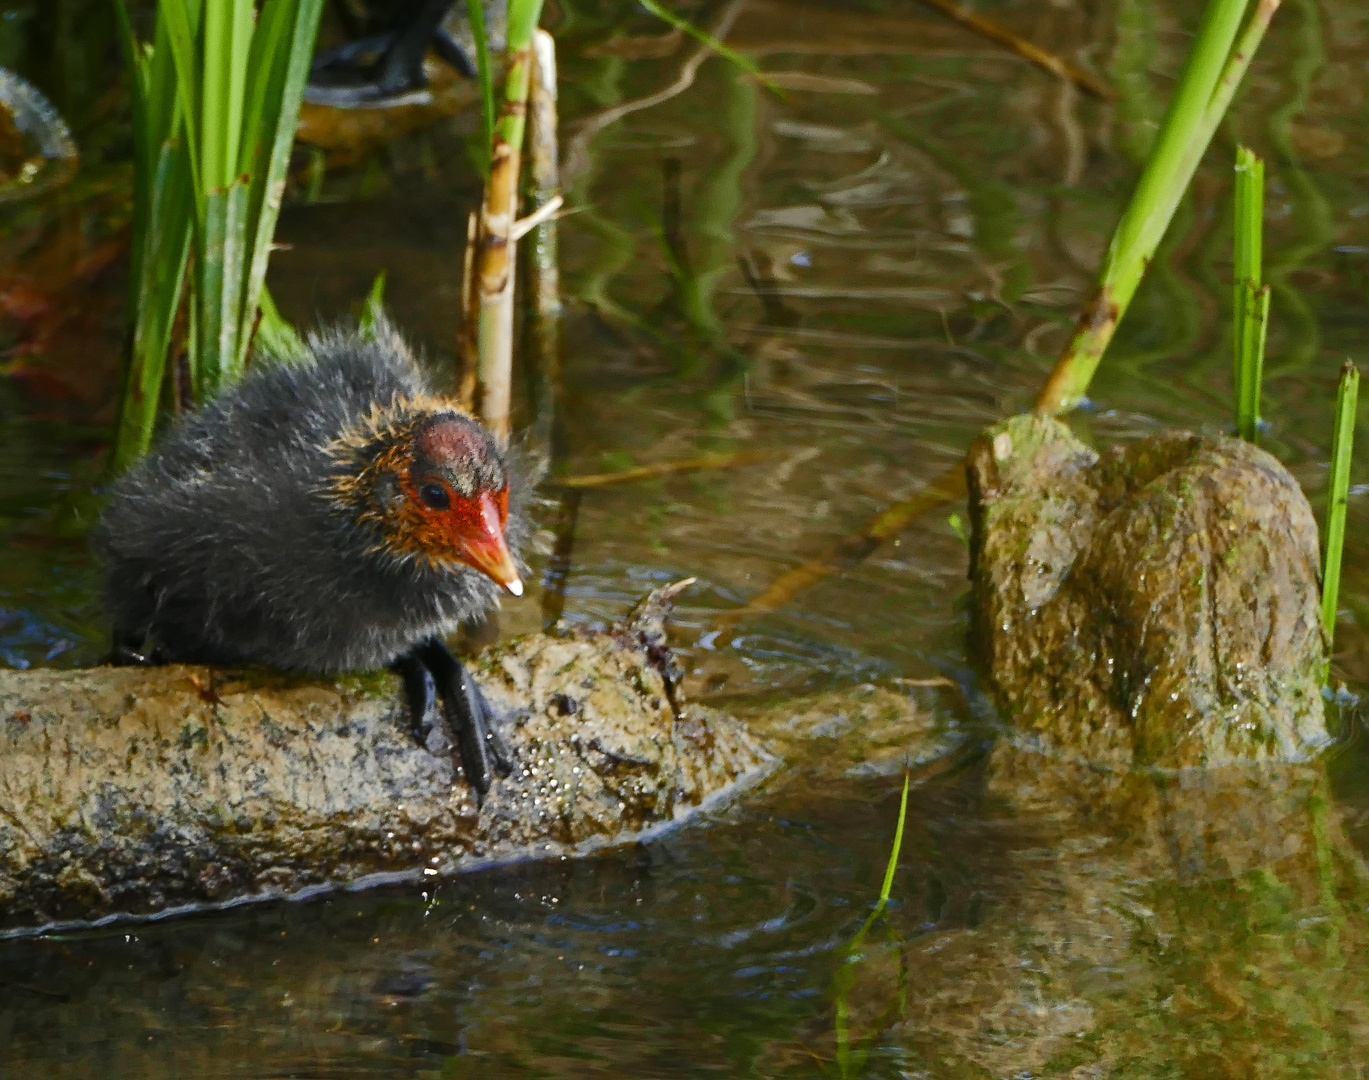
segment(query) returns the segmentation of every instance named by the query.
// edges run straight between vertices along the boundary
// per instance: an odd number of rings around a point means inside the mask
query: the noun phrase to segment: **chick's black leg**
[[[455,739],[462,766],[469,783],[482,798],[489,789],[494,775],[507,776],[511,770],[511,755],[493,726],[493,713],[474,681],[464,667],[439,638],[432,638],[416,647],[409,656],[420,663],[431,674]]]
[[[426,745],[429,727],[427,720],[436,705],[436,688],[433,676],[425,664],[412,653],[399,658],[392,667],[402,676],[414,737],[421,747]]]

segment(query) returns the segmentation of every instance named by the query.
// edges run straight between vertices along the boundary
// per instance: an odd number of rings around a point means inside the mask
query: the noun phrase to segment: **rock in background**
[[[1098,764],[1179,767],[1306,760],[1329,743],[1320,691],[1326,655],[1320,619],[1317,528],[1306,499],[1288,472],[1270,455],[1241,440],[1166,433],[1094,453],[1058,421],[1027,414],[991,427],[975,442],[968,457],[975,631],[996,699],[1016,729],[1046,748]]]

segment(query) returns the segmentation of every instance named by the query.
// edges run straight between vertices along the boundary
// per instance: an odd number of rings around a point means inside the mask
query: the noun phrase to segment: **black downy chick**
[[[521,596],[522,584],[514,557],[527,533],[522,507],[527,493],[491,436],[452,401],[436,394],[401,338],[382,320],[371,337],[333,331],[311,338],[309,355],[300,361],[256,363],[239,385],[177,422],[151,454],[116,482],[95,534],[113,619],[115,661],[257,664],[322,675],[392,666],[403,676],[417,738],[439,694],[469,783],[483,797],[495,772],[506,776],[512,764],[483,696],[441,637],[496,605],[499,588]]]

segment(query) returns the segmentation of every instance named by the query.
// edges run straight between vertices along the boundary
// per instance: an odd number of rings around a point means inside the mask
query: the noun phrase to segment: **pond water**
[[[776,91],[675,37],[628,0],[557,0],[545,20],[558,36],[569,213],[561,229],[567,319],[557,472],[574,475],[733,450],[765,451],[754,464],[590,491],[581,499],[563,617],[571,625],[602,625],[657,583],[697,576],[676,623],[692,694],[731,709],[880,679],[935,680],[918,698],[950,723],[980,714],[965,641],[966,552],[954,506],[927,514],[870,557],[724,636],[716,619],[954,464],[981,426],[1028,406],[1082,303],[1192,36],[1197,6],[1170,0],[991,0],[976,9],[1109,80],[1119,97],[1104,103],[912,0],[734,0],[688,5],[688,13],[763,67]],[[890,917],[857,967],[845,950],[876,899],[896,820],[900,775],[884,770],[803,769],[666,838],[581,862],[514,866],[444,883],[0,945],[0,1077],[529,1077],[737,1075],[1004,1076],[1360,1076],[1369,1062],[1366,890],[1357,857],[1369,826],[1369,772],[1350,707],[1331,801],[1295,800],[1267,837],[1311,829],[1314,869],[1288,866],[1285,851],[1175,872],[1125,846],[1126,825],[1081,822],[996,788],[982,756],[915,787]],[[1369,358],[1369,10],[1351,0],[1287,0],[1074,425],[1099,444],[1176,426],[1218,432],[1229,426],[1230,165],[1239,140],[1268,158],[1267,277],[1273,287],[1264,438],[1320,506],[1339,364]],[[0,663],[95,663],[106,646],[81,526],[90,516],[121,333],[119,235],[127,220],[127,140],[103,3],[0,1],[0,59],[36,80],[68,118],[85,157],[71,185],[0,218],[0,342],[8,351],[0,387]],[[345,316],[384,270],[391,315],[438,362],[453,352],[465,218],[477,190],[465,147],[475,120],[468,114],[343,125],[317,116],[319,146],[302,150],[269,281],[284,314],[304,326]],[[1354,615],[1369,601],[1365,492],[1354,489],[1343,589]],[[1335,678],[1359,693],[1369,675],[1364,635],[1350,613],[1342,618]],[[537,589],[502,614],[506,633],[540,626],[543,598]],[[848,1014],[861,1055],[838,1058],[837,1019]],[[810,754],[843,754],[836,736]]]

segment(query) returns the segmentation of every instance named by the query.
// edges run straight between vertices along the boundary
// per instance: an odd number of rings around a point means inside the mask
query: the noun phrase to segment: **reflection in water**
[[[781,78],[782,97],[670,35],[628,1],[560,0],[565,145],[581,147],[561,238],[568,296],[564,472],[584,474],[735,449],[770,451],[753,465],[583,493],[563,607],[567,623],[604,623],[656,583],[698,575],[677,627],[692,691],[746,710],[758,699],[963,669],[964,546],[942,513],[925,516],[861,564],[723,639],[715,618],[947,469],[981,426],[1028,404],[1066,333],[1143,156],[1192,30],[1193,6],[1157,0],[1042,5],[1006,0],[982,9],[1017,32],[1106,76],[1122,95],[1112,106],[1082,95],[911,0],[763,0],[707,5],[691,13]],[[876,746],[861,741],[853,707],[833,700],[805,731],[789,776],[703,827],[589,861],[491,871],[437,887],[251,910],[116,933],[0,945],[0,1076],[345,1076],[816,1075],[833,1057],[832,975],[878,890],[909,733]],[[872,1035],[869,1076],[1355,1076],[1365,1035],[1364,883],[1350,844],[1364,835],[1363,747],[1347,748],[1334,798],[1316,775],[1223,783],[1184,777],[1088,787],[1089,799],[1064,805],[1081,781],[999,746],[915,787],[886,944],[870,951],[851,994],[852,1035]],[[53,55],[102,55],[35,2],[0,24],[0,53],[71,117],[84,159],[66,202],[3,220],[0,337],[13,378],[0,388],[0,659],[7,663],[87,662],[103,644],[78,524],[106,416],[97,386],[119,334],[98,297],[122,295],[117,276],[81,278],[79,299],[40,259],[71,266],[118,231],[119,123],[107,79],[68,84]],[[1268,441],[1319,506],[1336,373],[1345,354],[1364,361],[1369,121],[1358,100],[1369,49],[1369,13],[1349,0],[1286,0],[1228,127],[1269,159],[1268,268],[1275,285],[1267,391]],[[462,141],[475,122],[460,116],[366,149],[364,163],[316,170],[284,216],[271,287],[285,313],[303,323],[339,316],[387,269],[396,320],[441,360],[453,351],[459,246],[474,188]],[[1101,441],[1177,426],[1218,429],[1228,425],[1229,144],[1215,146],[1076,423]],[[82,313],[43,338],[13,312],[18,279]],[[939,731],[968,723],[980,704],[967,686],[917,698]],[[1353,599],[1369,589],[1361,530],[1351,529],[1344,590]],[[1365,636],[1343,625],[1344,671],[1369,679]],[[506,631],[539,625],[538,596],[506,608]],[[595,127],[603,109],[657,99]],[[887,1015],[907,970],[907,1005]]]

